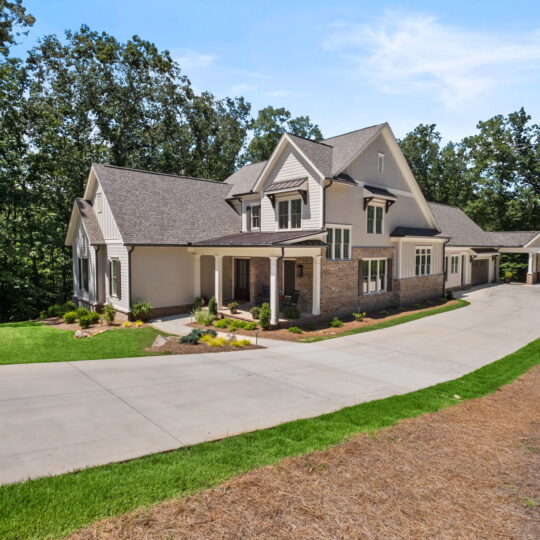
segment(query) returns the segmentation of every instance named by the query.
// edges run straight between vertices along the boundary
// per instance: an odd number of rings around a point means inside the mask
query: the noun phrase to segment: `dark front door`
[[[250,297],[249,292],[249,259],[235,259],[235,285],[234,296],[236,300],[240,300],[249,301]]]
[[[490,282],[489,281],[489,261],[486,259],[481,259],[479,260],[474,260],[472,264],[472,285],[478,285]]]
[[[289,296],[294,294],[295,286],[295,261],[285,260],[284,263],[284,294]]]

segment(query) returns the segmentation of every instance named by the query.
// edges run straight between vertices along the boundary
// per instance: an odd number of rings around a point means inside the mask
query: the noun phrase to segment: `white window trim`
[[[115,276],[117,277],[113,279],[114,273],[113,269],[115,265],[114,262],[118,263],[120,272],[121,272],[121,263],[119,258],[115,257],[109,259],[111,263],[110,267],[111,271],[111,275],[109,276],[110,284],[110,297],[118,299],[118,285],[117,281],[120,276]],[[121,278],[120,280],[120,287],[121,285]],[[115,285],[113,287],[113,282]],[[113,289],[115,289],[113,293]]]
[[[335,229],[345,229],[349,230],[349,238],[348,257],[335,258],[333,257],[330,258],[326,257],[326,260],[331,261],[347,261],[352,260],[352,225],[332,224],[326,224],[326,229],[333,229],[332,240],[333,240],[331,245],[332,255],[334,255],[335,251],[333,246],[335,245]],[[341,244],[341,253],[343,256],[344,248],[344,236],[342,233]]]
[[[252,203],[254,204],[250,204],[249,208],[251,209],[251,222],[249,225],[251,230],[259,230],[261,229],[262,211],[262,205],[259,203]],[[257,226],[257,227],[253,225],[253,208],[258,206],[259,210],[259,226]]]
[[[385,204],[377,201],[373,203],[373,201],[367,204],[366,211],[366,234],[373,235],[384,235],[385,225]],[[376,232],[376,208],[374,211],[374,215],[373,232],[368,232],[369,207],[377,208],[378,207],[382,209],[381,232],[379,233]]]
[[[455,275],[459,274],[460,260],[460,255],[451,255],[450,262],[450,274]],[[454,261],[456,262],[455,267],[455,272],[454,269]]]
[[[433,265],[433,246],[425,246],[419,245],[421,246],[415,246],[415,256],[414,260],[415,268],[415,277],[424,277],[432,275]],[[416,260],[418,255],[417,252],[419,250],[428,250],[430,256],[429,273],[421,273],[417,274],[416,271]]]
[[[374,291],[364,292],[364,281],[365,275],[363,275],[362,288],[362,295],[365,296],[371,295],[382,294],[388,292],[388,258],[382,257],[378,257],[374,258],[361,258],[362,264],[366,261],[370,263],[368,277],[368,287],[369,287],[371,271],[371,262],[376,261],[379,267],[379,261],[385,261],[384,288],[378,289]],[[377,279],[376,277],[377,285],[380,280],[379,275],[379,268],[377,268]]]
[[[98,193],[97,192],[95,201],[96,209],[98,214],[102,213],[103,202],[103,198],[102,193]]]
[[[384,160],[385,154],[382,152],[378,152],[378,156],[377,165],[379,175],[384,173]]]
[[[284,197],[276,198],[275,210],[276,214],[276,226],[278,231],[301,230],[302,228],[304,209],[303,201],[301,197],[293,196],[288,197]],[[292,206],[291,201],[296,200],[300,201],[300,227],[291,227],[291,208]],[[285,202],[287,201],[289,202],[288,207],[288,225],[285,229],[279,226],[279,206],[281,202]]]

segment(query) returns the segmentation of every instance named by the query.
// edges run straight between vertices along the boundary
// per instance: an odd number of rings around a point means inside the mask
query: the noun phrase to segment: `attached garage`
[[[472,263],[472,286],[488,283],[489,281],[489,259],[475,259]]]

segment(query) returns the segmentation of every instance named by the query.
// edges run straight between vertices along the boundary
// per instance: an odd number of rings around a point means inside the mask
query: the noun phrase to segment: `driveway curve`
[[[215,354],[165,356],[57,363],[29,364],[0,366],[0,483],[8,483],[131,458],[268,427],[294,419],[312,417],[365,401],[408,392],[458,377],[508,354],[540,336],[540,285],[496,285],[469,291],[461,296],[472,303],[469,307],[381,330],[310,344],[284,342],[269,349]]]

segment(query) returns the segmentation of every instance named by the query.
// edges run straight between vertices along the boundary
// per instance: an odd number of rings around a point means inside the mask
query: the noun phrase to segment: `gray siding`
[[[107,245],[107,259],[105,271],[105,299],[106,303],[110,303],[117,309],[124,312],[128,312],[130,310],[129,301],[129,279],[128,256],[128,250],[124,245],[111,243]],[[109,261],[114,258],[119,259],[121,266],[121,298],[114,297],[110,295],[110,286]]]
[[[115,221],[109,205],[101,186],[97,179],[91,202],[94,208],[95,214],[103,234],[104,239],[107,241],[121,241],[121,235]],[[101,212],[96,202],[97,196],[101,198]]]
[[[94,248],[90,246],[88,237],[80,219],[72,245],[74,288],[74,296],[89,303],[93,304],[97,303],[96,280],[96,256]],[[88,291],[84,291],[81,287],[82,283],[79,283],[78,262],[80,258],[88,258],[89,275],[88,278]]]

